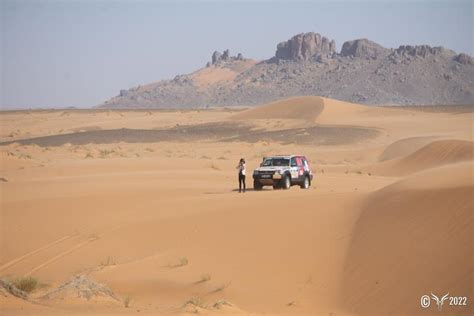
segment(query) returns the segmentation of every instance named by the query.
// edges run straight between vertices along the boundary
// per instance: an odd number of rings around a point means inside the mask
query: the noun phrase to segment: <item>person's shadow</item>
[[[255,190],[254,188],[250,188],[246,189],[246,192],[266,192],[264,191],[268,192],[273,190],[263,188],[259,190]],[[240,190],[238,189],[233,189],[230,191],[234,192],[238,192]]]

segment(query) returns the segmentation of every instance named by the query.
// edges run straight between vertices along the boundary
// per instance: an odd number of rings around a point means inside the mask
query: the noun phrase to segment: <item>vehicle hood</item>
[[[274,171],[285,170],[289,169],[289,166],[270,166],[266,167],[261,167],[254,169],[257,171]]]

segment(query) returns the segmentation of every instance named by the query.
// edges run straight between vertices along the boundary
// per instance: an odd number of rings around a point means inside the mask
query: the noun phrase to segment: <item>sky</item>
[[[100,0],[44,1],[0,0],[0,109],[93,107],[118,94],[119,90],[174,77],[178,74],[189,73],[205,66],[213,51],[229,49],[232,55],[242,53],[246,58],[267,59],[274,55],[277,43],[288,39],[295,34],[313,31],[335,40],[338,52],[345,41],[361,38],[367,38],[389,48],[396,48],[401,45],[427,44],[433,46],[442,46],[473,55],[473,0],[429,1],[246,1],[110,1]]]

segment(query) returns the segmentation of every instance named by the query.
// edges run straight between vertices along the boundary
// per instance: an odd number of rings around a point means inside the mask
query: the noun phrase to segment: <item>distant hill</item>
[[[376,43],[366,39],[361,39],[345,42],[340,52],[336,52],[336,43],[317,33],[310,32],[296,35],[287,41],[278,44],[275,55],[267,60],[259,61],[245,58],[240,54],[232,57],[227,49],[224,53],[214,52],[211,61],[204,67],[190,74],[180,75],[171,80],[165,80],[120,91],[118,95],[98,106],[104,108],[179,108],[240,105],[254,105],[292,96],[315,95],[366,104],[419,105],[454,104],[474,104],[474,59],[465,53],[457,54],[453,51],[442,47],[432,47],[427,45],[413,46],[406,45],[395,49],[387,49]]]

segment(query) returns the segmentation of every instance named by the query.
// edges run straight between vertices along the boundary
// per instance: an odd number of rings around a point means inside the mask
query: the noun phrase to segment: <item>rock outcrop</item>
[[[28,293],[25,292],[19,289],[12,283],[6,280],[2,279],[0,279],[0,294],[7,296],[10,295],[26,300],[28,299]]]
[[[474,65],[474,59],[470,56],[466,54],[462,53],[460,53],[454,57],[454,60],[461,64],[466,65]]]
[[[68,281],[57,288],[41,296],[41,299],[62,299],[71,298],[84,299],[89,300],[93,298],[110,299],[110,300],[121,301],[114,293],[111,289],[104,285],[96,282],[84,275],[79,275],[73,277]]]
[[[211,58],[211,64],[213,65],[230,61],[239,60],[244,60],[243,55],[240,53],[239,52],[237,56],[232,56],[230,55],[230,51],[227,49],[221,53],[218,51],[214,51]]]
[[[322,57],[331,57],[336,54],[336,50],[335,41],[322,36],[317,33],[310,32],[308,33],[303,33],[296,35],[287,41],[279,43],[275,54],[275,61],[284,60],[301,61],[316,60]]]
[[[403,45],[396,49],[387,49],[367,39],[360,39],[344,43],[340,53],[336,52],[334,42],[316,33],[297,34],[288,40],[277,45],[276,54],[272,58],[259,62],[245,58],[240,54],[232,57],[229,50],[213,53],[211,61],[202,69],[187,75],[180,75],[171,80],[165,80],[143,86],[120,91],[119,95],[105,102],[101,107],[110,108],[159,108],[176,107],[181,108],[261,104],[283,98],[298,95],[314,95],[334,98],[351,102],[370,104],[398,104],[402,105],[441,104],[474,104],[474,65],[472,57],[466,54],[457,54],[451,50],[441,47]]]
[[[381,56],[386,54],[391,51],[374,42],[367,39],[356,39],[358,40],[348,41],[343,44],[340,55],[344,57],[350,57],[372,59],[376,59]]]
[[[414,56],[426,57],[429,55],[438,55],[443,53],[447,53],[449,50],[445,49],[445,48],[440,46],[436,47],[432,47],[428,45],[419,45],[415,46],[407,45],[402,45],[397,49],[396,49],[394,53],[399,55],[410,56],[416,57]]]
[[[212,59],[211,57],[212,63],[212,64],[216,64],[217,62],[221,60],[221,58],[222,54],[220,52],[216,51],[215,50],[213,54],[212,55]]]

